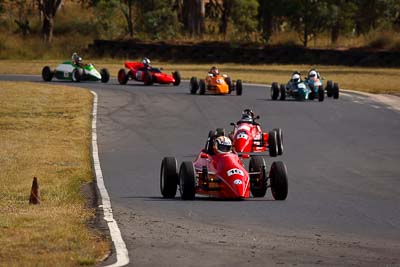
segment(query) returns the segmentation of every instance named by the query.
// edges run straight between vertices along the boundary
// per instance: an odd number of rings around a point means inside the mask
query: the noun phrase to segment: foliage
[[[251,34],[255,32],[258,26],[257,15],[259,5],[257,0],[232,0],[232,4],[231,17],[233,24],[236,30],[236,34],[242,35],[246,41],[251,40]]]

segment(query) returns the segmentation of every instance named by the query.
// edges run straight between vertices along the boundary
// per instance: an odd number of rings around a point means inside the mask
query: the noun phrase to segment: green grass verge
[[[92,182],[92,174],[90,150],[91,134],[91,118],[92,96],[89,91],[70,87],[18,82],[0,82],[0,185],[0,266],[70,266],[93,265],[109,250],[109,244],[100,233],[88,227],[88,222],[95,216],[94,210],[87,208],[85,196],[82,191],[82,185]],[[40,205],[28,205],[33,176],[38,177],[42,201]]]
[[[357,67],[335,66],[319,66],[297,65],[252,65],[230,64],[223,64],[215,63],[219,68],[221,72],[229,75],[234,79],[241,79],[245,82],[269,84],[275,81],[281,83],[285,83],[289,80],[291,73],[295,70],[300,70],[304,76],[310,68],[315,67],[320,71],[325,80],[332,80],[339,83],[341,88],[373,93],[400,93],[400,79],[396,79],[400,72],[400,68],[377,68]],[[48,61],[42,60],[21,61],[17,60],[0,60],[0,74],[33,74],[40,75],[43,66],[48,65],[54,68],[64,60],[52,60]],[[183,64],[167,62],[153,62],[153,66],[163,67],[164,72],[171,72],[175,70],[179,70],[183,79],[189,79],[193,76],[200,78],[204,77],[211,66],[210,64]],[[98,68],[108,67],[112,77],[116,77],[118,70],[123,67],[124,60],[118,59],[94,59],[92,60],[85,60],[96,64]]]

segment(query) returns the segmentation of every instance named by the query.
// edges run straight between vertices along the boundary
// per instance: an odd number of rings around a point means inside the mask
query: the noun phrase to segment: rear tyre
[[[255,197],[264,197],[266,193],[267,188],[266,179],[266,165],[263,157],[261,156],[253,156],[250,160],[249,167],[249,171],[250,173],[255,172],[261,172],[258,174],[250,174],[250,190],[254,198]]]
[[[103,70],[102,68],[100,72],[101,76],[101,82],[106,83],[109,81],[110,77],[109,71],[105,68],[103,68]]]
[[[339,97],[339,85],[338,83],[334,83],[333,88],[333,97],[334,99],[338,99]]]
[[[274,131],[270,131],[268,134],[268,145],[269,155],[272,157],[276,157],[278,153],[277,140],[277,133]]]
[[[205,81],[202,79],[200,79],[199,84],[199,93],[200,95],[204,95],[206,90],[206,88]]]
[[[177,188],[179,181],[177,168],[178,168],[176,159],[173,157],[165,157],[162,161],[160,173],[160,187],[161,193],[164,198],[174,198],[176,194]]]
[[[228,86],[228,91],[229,89],[228,93],[231,94],[232,90],[233,91],[231,78],[230,77],[226,77],[225,80],[225,81]]]
[[[153,77],[150,71],[145,71],[144,74],[144,84],[147,85],[152,85],[153,83]]]
[[[271,99],[273,100],[277,100],[279,95],[279,89],[278,84],[277,82],[273,82],[271,86]]]
[[[197,90],[199,89],[199,85],[196,77],[192,77],[190,80],[190,93],[192,94],[196,94]]]
[[[242,81],[241,80],[237,80],[236,83],[236,95],[238,96],[242,95],[243,88],[242,83]]]
[[[50,67],[49,66],[45,66],[42,70],[42,79],[47,82],[50,82],[52,79],[54,75],[54,73],[52,72]]]
[[[318,101],[320,102],[324,101],[324,90],[322,86],[321,85],[318,89]]]
[[[286,167],[284,163],[280,161],[276,161],[278,162],[273,162],[270,169],[269,177],[270,179],[272,196],[273,196],[275,200],[284,200],[287,198],[288,192],[288,185],[287,172]]]
[[[284,84],[281,84],[280,87],[280,100],[282,100],[282,101],[286,99],[286,89]]]
[[[281,128],[276,128],[272,130],[275,131],[277,136],[277,147],[278,153],[276,154],[281,155],[283,154],[283,132]]]
[[[79,69],[74,69],[72,72],[72,81],[76,82],[80,82],[82,77],[81,75],[81,71],[80,73]]]
[[[120,69],[117,76],[118,82],[123,85],[127,83],[129,78],[129,76],[125,69]]]
[[[182,162],[179,173],[180,191],[182,199],[187,200],[193,200],[195,197],[195,180],[196,178],[193,163],[189,161],[185,161],[187,162]]]
[[[333,84],[331,80],[328,80],[327,83],[326,87],[327,95],[328,97],[332,97],[333,95]]]
[[[177,71],[176,71],[172,73],[173,77],[174,77],[175,81],[173,84],[174,86],[178,86],[180,84],[181,80],[181,76],[179,72]]]

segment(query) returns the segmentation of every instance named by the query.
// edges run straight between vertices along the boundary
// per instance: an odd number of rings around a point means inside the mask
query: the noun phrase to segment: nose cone
[[[234,139],[234,143],[235,151],[240,153],[241,152],[251,152],[251,144],[250,137],[247,133],[243,132],[241,132],[237,134]]]

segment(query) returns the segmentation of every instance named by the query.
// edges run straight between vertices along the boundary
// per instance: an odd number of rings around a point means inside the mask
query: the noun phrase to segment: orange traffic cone
[[[34,177],[33,180],[29,202],[31,204],[40,204],[40,196],[39,187],[37,179],[37,177]]]

